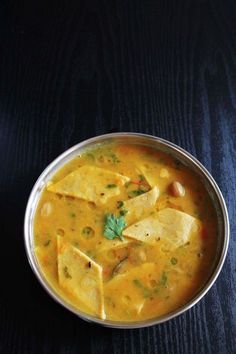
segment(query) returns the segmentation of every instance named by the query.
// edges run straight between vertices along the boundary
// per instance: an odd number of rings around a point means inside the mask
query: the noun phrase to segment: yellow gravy
[[[209,196],[196,175],[185,166],[171,156],[144,146],[119,144],[99,147],[92,150],[86,151],[62,167],[49,183],[55,184],[69,174],[84,166],[98,167],[128,177],[129,181],[120,186],[120,193],[111,197],[104,203],[96,203],[90,200],[53,192],[45,188],[42,193],[36,212],[34,224],[34,241],[35,253],[41,269],[47,280],[57,293],[68,302],[80,310],[91,315],[98,316],[81,298],[59,284],[58,277],[58,253],[57,238],[60,237],[102,267],[102,279],[104,308],[106,319],[118,321],[139,321],[159,316],[170,312],[180,307],[189,301],[201,288],[209,275],[214,256],[217,232],[215,212]],[[133,199],[150,191],[154,187],[149,184],[156,184],[159,194],[154,206],[150,212],[150,216],[167,208],[185,213],[193,217],[196,223],[195,231],[190,234],[188,240],[180,245],[172,247],[171,243],[163,243],[160,236],[160,242],[152,244],[124,236],[109,239],[104,233],[107,215],[112,215],[125,221],[128,216],[127,211],[124,207],[125,201]],[[176,180],[185,191],[180,195],[174,193],[172,186]],[[138,220],[130,216],[129,222],[123,229],[142,221],[142,214]],[[106,185],[107,192],[118,187],[112,183]],[[99,184],[98,179],[91,182],[88,178],[89,183]]]

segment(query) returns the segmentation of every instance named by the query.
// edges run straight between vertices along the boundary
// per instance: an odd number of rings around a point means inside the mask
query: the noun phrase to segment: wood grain
[[[236,237],[236,197],[236,139],[236,1],[204,0],[159,0],[71,1],[53,2],[4,1],[0,5],[0,185],[1,235],[0,352],[5,354],[12,353],[57,353],[62,354],[83,353],[147,354],[160,353],[177,354],[202,353],[213,354],[236,353]],[[178,144],[196,156],[211,172],[221,188],[228,206],[231,223],[231,239],[227,259],[218,280],[203,300],[186,313],[162,325],[136,330],[118,330],[106,329],[85,323],[67,312],[51,300],[37,282],[27,263],[22,235],[24,212],[29,193],[37,177],[50,161],[70,146],[86,138],[110,131],[133,131],[154,134]]]

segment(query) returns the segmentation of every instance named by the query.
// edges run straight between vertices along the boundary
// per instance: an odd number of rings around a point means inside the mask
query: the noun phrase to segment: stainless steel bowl
[[[224,199],[215,181],[203,165],[195,158],[183,149],[172,143],[157,137],[143,134],[133,133],[113,133],[95,137],[82,142],[74,146],[62,154],[56,159],[45,169],[36,182],[29,197],[25,215],[24,228],[25,247],[29,262],[37,278],[44,288],[52,298],[67,309],[86,321],[93,322],[109,327],[118,328],[136,328],[145,327],[161,323],[171,319],[183,313],[197,303],[208,291],[214,283],[219,274],[224,262],[226,256],[229,240],[229,223],[227,210]],[[42,192],[46,184],[58,170],[69,161],[86,149],[106,143],[122,143],[139,144],[152,147],[170,154],[187,166],[197,174],[208,192],[214,204],[216,210],[218,226],[218,234],[215,258],[207,281],[199,292],[185,305],[172,312],[162,316],[148,320],[128,323],[103,320],[93,317],[77,309],[60,297],[50,285],[45,278],[40,268],[34,252],[34,245],[33,228],[35,212]]]

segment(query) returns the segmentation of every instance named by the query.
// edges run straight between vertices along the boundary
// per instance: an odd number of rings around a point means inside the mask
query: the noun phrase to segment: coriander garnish
[[[122,233],[122,232],[126,225],[126,222],[123,216],[117,217],[115,215],[111,214],[106,214],[105,217],[105,223],[104,232],[103,234],[106,238],[111,240],[117,237],[123,240]]]
[[[108,184],[107,183],[106,188],[111,189],[111,188],[115,188],[118,186],[115,184]]]

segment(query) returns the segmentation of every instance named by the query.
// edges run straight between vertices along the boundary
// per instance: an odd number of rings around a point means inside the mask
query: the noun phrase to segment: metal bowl
[[[224,262],[226,256],[229,240],[229,223],[227,210],[224,199],[215,181],[203,165],[195,158],[183,149],[172,143],[157,137],[149,135],[134,133],[113,133],[95,137],[82,142],[69,149],[52,162],[43,172],[35,183],[29,198],[25,214],[24,229],[25,246],[28,259],[33,271],[41,284],[51,297],[67,309],[86,321],[93,322],[104,326],[116,328],[136,328],[145,327],[161,323],[171,319],[181,314],[189,309],[197,303],[208,291],[217,279]],[[218,229],[218,233],[215,257],[208,279],[197,294],[183,306],[172,312],[162,316],[148,320],[136,322],[123,322],[104,320],[91,316],[77,309],[60,297],[47,281],[41,270],[34,252],[34,238],[33,231],[34,217],[41,194],[46,184],[59,169],[69,161],[86,149],[99,145],[109,143],[126,143],[143,145],[148,146],[167,153],[179,160],[197,174],[204,185],[215,207],[217,217]]]

